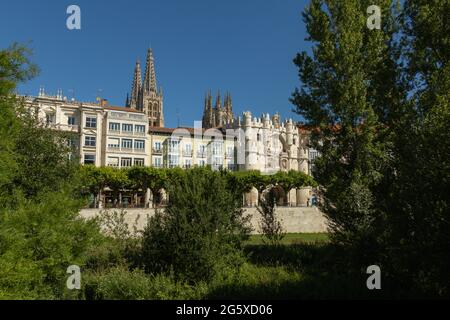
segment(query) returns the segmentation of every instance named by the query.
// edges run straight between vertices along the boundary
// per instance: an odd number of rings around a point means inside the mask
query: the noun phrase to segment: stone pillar
[[[307,204],[307,200],[310,199],[309,204],[310,206],[311,204],[311,199],[310,192],[311,188],[309,187],[305,187],[303,188],[297,189],[297,205],[302,206],[306,206]]]
[[[257,189],[253,187],[250,192],[244,194],[244,200],[245,206],[253,206],[257,205],[258,201],[258,193]]]
[[[99,209],[103,209],[103,204],[102,193],[101,190],[98,194],[98,207]]]
[[[161,189],[160,191],[161,195],[161,204],[166,205],[168,202],[168,195],[165,189]]]
[[[258,191],[257,189],[253,187],[251,193],[252,206],[254,206],[258,205]]]
[[[296,189],[291,189],[288,193],[288,206],[296,206],[297,204],[297,194]]]
[[[148,187],[145,194],[145,201],[144,206],[145,208],[149,208],[150,207],[151,193],[152,193],[150,189]]]

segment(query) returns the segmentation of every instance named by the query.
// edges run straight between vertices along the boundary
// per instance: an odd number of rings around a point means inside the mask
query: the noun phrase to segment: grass
[[[328,242],[328,233],[289,233],[281,240],[281,244],[287,245],[299,243],[313,243],[317,242],[320,243],[324,243]],[[244,244],[249,245],[258,245],[263,244],[263,235],[252,235],[249,240]]]
[[[240,269],[223,268],[217,277],[209,282],[185,283],[175,279],[173,274],[148,274],[143,271],[131,268],[127,266],[108,268],[90,272],[85,275],[83,285],[79,298],[84,299],[227,299],[260,299],[264,300],[281,299],[375,299],[400,296],[395,292],[390,292],[385,279],[383,290],[368,290],[366,286],[367,273],[351,271],[348,267],[345,248],[335,246],[329,242],[327,234],[316,233],[298,234],[287,234],[282,245],[271,245],[263,244],[261,236],[255,235],[247,242],[244,249],[247,259]]]

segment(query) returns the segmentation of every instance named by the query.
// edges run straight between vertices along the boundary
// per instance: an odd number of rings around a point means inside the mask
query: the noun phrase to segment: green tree
[[[284,238],[285,234],[282,227],[281,222],[277,219],[275,211],[275,207],[276,197],[273,189],[270,189],[265,195],[260,197],[259,205],[257,207],[258,212],[261,214],[260,225],[261,230],[263,234],[263,242],[264,242],[270,245],[279,245],[281,240]]]
[[[402,47],[404,66],[403,79],[410,95],[405,101],[403,114],[400,120],[392,126],[395,133],[391,153],[394,160],[384,179],[385,193],[384,198],[388,213],[385,240],[388,244],[385,256],[387,273],[399,280],[401,286],[412,286],[416,289],[443,296],[450,296],[450,281],[448,253],[450,249],[450,205],[449,201],[450,187],[450,43],[450,27],[448,23],[450,5],[448,1],[431,1],[411,0],[405,2],[402,17]]]
[[[100,234],[96,223],[83,221],[78,215],[81,204],[78,194],[78,167],[69,159],[65,139],[51,130],[40,125],[23,105],[23,101],[15,96],[13,90],[17,82],[25,80],[35,73],[36,68],[31,65],[26,55],[28,51],[22,47],[15,45],[8,49],[0,51],[0,157],[1,161],[0,170],[0,298],[60,298],[66,295],[65,284],[67,267],[73,264],[83,266],[87,249],[95,244]]]
[[[310,40],[314,42],[312,57],[303,52],[295,59],[303,86],[292,96],[293,103],[313,128],[311,144],[322,153],[317,161],[315,176],[323,192],[322,207],[332,224],[334,242],[346,245],[353,265],[357,268],[369,263],[380,262],[384,276],[401,290],[408,290],[442,296],[450,294],[450,287],[448,251],[450,247],[449,233],[450,219],[448,197],[449,191],[450,117],[450,48],[448,16],[450,5],[448,1],[406,0],[400,13],[395,8],[396,3],[388,1],[316,1],[311,2],[304,15]],[[382,9],[382,30],[365,29],[365,8],[370,4],[378,4]]]
[[[19,102],[14,93],[17,83],[32,78],[37,72],[37,67],[29,61],[30,51],[24,47],[14,43],[11,47],[5,50],[0,50],[0,143],[0,190],[4,190],[11,182],[11,178],[17,167],[16,161],[13,150],[15,146],[15,138],[20,128],[16,113]]]
[[[248,217],[244,219],[240,201],[227,188],[227,181],[220,173],[202,168],[195,168],[187,171],[169,186],[170,202],[165,212],[158,212],[150,219],[144,231],[142,248],[143,259],[147,271],[156,272],[173,270],[177,276],[191,282],[202,280],[210,280],[226,269],[235,269],[242,261],[241,242],[247,237],[249,230]]]
[[[303,13],[303,17],[308,33],[308,40],[313,43],[311,56],[306,52],[299,53],[294,61],[298,68],[302,86],[294,92],[291,100],[296,107],[296,111],[304,117],[309,125],[313,128],[310,145],[319,151],[321,156],[316,160],[314,177],[321,187],[321,208],[329,219],[333,242],[346,245],[359,259],[353,263],[354,268],[362,270],[370,263],[378,262],[379,242],[378,236],[383,230],[383,213],[378,208],[381,182],[385,168],[389,165],[389,152],[391,127],[401,110],[399,103],[404,96],[403,88],[398,85],[399,75],[397,61],[399,52],[394,39],[398,26],[395,22],[397,14],[395,1],[386,0],[374,1],[351,0],[347,1],[321,0],[313,0]],[[367,7],[374,4],[381,8],[382,20],[381,30],[369,30],[366,25]]]

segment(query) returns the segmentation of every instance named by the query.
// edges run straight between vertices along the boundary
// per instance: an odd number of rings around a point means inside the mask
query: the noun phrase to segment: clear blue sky
[[[180,116],[180,125],[193,126],[193,120],[201,120],[205,90],[212,89],[214,93],[219,89],[231,91],[235,114],[248,110],[257,115],[279,111],[282,117],[291,117],[299,121],[299,116],[293,113],[289,98],[293,90],[298,84],[297,70],[292,60],[298,51],[309,50],[310,44],[305,41],[305,27],[300,14],[308,1],[302,0],[145,0],[83,1],[44,0],[38,1],[2,0],[0,14],[0,48],[5,48],[13,42],[28,44],[34,51],[33,60],[42,70],[38,77],[19,87],[20,94],[37,95],[40,85],[45,86],[46,92],[54,94],[57,89],[62,89],[65,96],[71,97],[71,88],[77,100],[94,101],[99,88],[112,105],[124,106],[126,93],[130,91],[134,65],[138,57],[144,64],[147,47],[151,46],[154,52],[158,85],[164,88],[164,107],[166,126],[173,127],[177,125],[177,109]],[[81,30],[70,31],[66,27],[66,9],[72,3],[81,7]]]

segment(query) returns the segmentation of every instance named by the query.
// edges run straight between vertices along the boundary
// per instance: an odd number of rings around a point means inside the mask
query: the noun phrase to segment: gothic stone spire
[[[140,101],[139,101],[141,91],[142,83],[141,71],[139,59],[136,63],[134,74],[130,101],[129,103],[131,108],[136,109],[140,108]]]
[[[154,62],[153,54],[152,49],[148,49],[146,61],[146,66],[144,78],[143,88],[144,94],[147,94],[151,92],[157,93],[157,89],[156,76]]]

